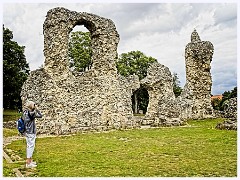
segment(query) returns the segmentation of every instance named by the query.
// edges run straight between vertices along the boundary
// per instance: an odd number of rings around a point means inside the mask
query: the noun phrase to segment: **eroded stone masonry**
[[[191,36],[191,42],[186,45],[185,52],[186,79],[186,83],[182,93],[179,99],[179,103],[181,108],[181,112],[180,116],[184,119],[188,118],[195,119],[211,118],[213,115],[213,109],[211,103],[211,94],[212,80],[210,71],[211,67],[210,63],[211,63],[214,50],[212,43],[208,41],[202,41],[195,29]]]
[[[117,74],[116,64],[117,56],[117,48],[119,40],[119,35],[113,21],[90,13],[70,11],[64,8],[55,8],[48,11],[43,27],[44,35],[44,54],[45,58],[44,67],[38,70],[32,71],[22,88],[21,96],[24,104],[27,99],[32,100],[37,103],[44,116],[42,120],[37,122],[39,133],[56,134],[65,134],[88,130],[102,130],[126,128],[136,128],[142,125],[160,126],[171,125],[181,125],[186,119],[191,118],[197,119],[201,118],[212,117],[212,110],[210,101],[211,83],[210,65],[213,53],[213,45],[209,42],[201,41],[196,31],[192,32],[191,41],[186,47],[186,72],[187,82],[183,92],[180,97],[175,98],[173,91],[173,79],[171,73],[167,67],[158,63],[152,64],[148,71],[147,77],[140,82],[138,77],[134,75],[126,78]],[[93,53],[92,57],[93,65],[89,71],[82,73],[75,73],[69,70],[68,49],[68,44],[69,34],[76,25],[83,25],[90,31],[92,44]],[[149,103],[146,115],[141,119],[133,117],[131,97],[134,91],[140,87],[140,83],[148,90],[149,96]]]

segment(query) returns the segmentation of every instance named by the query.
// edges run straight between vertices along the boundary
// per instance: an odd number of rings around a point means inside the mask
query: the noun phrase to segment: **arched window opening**
[[[81,25],[81,26],[76,25],[69,35],[69,46],[68,53],[70,68],[71,71],[80,72],[85,72],[91,69],[92,65],[92,54],[91,37],[90,33],[88,30],[88,29]]]
[[[146,114],[149,101],[149,95],[147,89],[141,86],[138,90],[134,91],[132,97],[132,106],[133,114],[136,115],[142,114]]]

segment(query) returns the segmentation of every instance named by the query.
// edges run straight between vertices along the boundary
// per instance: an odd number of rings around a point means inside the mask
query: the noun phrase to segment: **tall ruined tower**
[[[190,106],[191,110],[187,110],[191,115],[192,119],[199,119],[212,117],[213,110],[211,104],[211,94],[212,80],[210,71],[211,67],[211,63],[214,50],[212,43],[208,41],[201,41],[201,40],[195,28],[191,35],[191,42],[186,45],[185,52],[186,76],[186,83],[182,97],[184,99],[188,99],[188,102],[192,102]]]

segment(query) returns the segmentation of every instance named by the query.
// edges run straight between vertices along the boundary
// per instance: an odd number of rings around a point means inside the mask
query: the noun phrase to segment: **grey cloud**
[[[237,17],[237,3],[231,3],[227,4],[223,4],[218,8],[216,9],[214,13],[215,23],[216,25],[228,22],[229,21],[236,21]]]
[[[127,4],[129,3],[125,4],[121,3],[123,4],[116,4],[112,5],[112,4],[107,6],[103,5],[101,8],[95,7],[92,9],[94,13],[103,12],[99,15],[105,16],[112,19],[114,22],[119,32],[122,39],[126,39],[131,37],[133,32],[134,33],[138,34],[140,32],[144,31],[145,27],[141,27],[138,32],[135,32],[129,31],[134,25],[135,22],[140,22],[142,21],[152,13],[157,11],[158,7],[157,5],[153,4],[146,4],[142,3],[138,4],[131,4],[133,3]],[[147,28],[151,28],[149,25]],[[106,9],[106,10],[103,9],[107,8]]]
[[[212,91],[213,92],[215,92],[211,94],[216,95],[222,94],[226,91],[230,91],[234,89],[233,88],[237,86],[237,85],[226,86],[221,84],[213,84]]]
[[[213,94],[221,94],[225,91],[229,91],[233,89],[233,88],[237,86],[237,80],[236,73],[231,73],[227,71],[223,71],[221,72],[215,73],[212,78],[213,80],[213,85],[212,90]]]

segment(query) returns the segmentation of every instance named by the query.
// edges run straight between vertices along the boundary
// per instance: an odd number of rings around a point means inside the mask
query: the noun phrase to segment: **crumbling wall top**
[[[83,12],[79,12],[71,11],[67,9],[61,7],[57,7],[48,11],[43,27],[44,39],[44,45],[45,67],[46,71],[50,73],[58,75],[63,73],[68,74],[69,69],[68,50],[69,34],[76,25],[84,25],[90,32],[93,52],[92,59],[93,64],[92,68],[100,73],[105,73],[110,70],[112,72],[116,74],[117,71],[115,62],[117,55],[117,47],[119,40],[119,35],[117,31],[114,23],[112,20],[105,18],[89,13]]]
[[[201,41],[200,37],[197,32],[195,28],[191,35],[191,40],[192,44],[193,42],[197,42]]]
[[[149,87],[153,87],[155,83],[156,84],[160,82],[171,82],[172,80],[172,76],[170,71],[169,68],[157,62],[155,62],[150,65],[147,72],[147,76],[143,79],[141,80],[141,84],[148,88]]]

